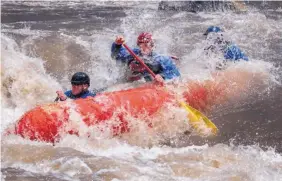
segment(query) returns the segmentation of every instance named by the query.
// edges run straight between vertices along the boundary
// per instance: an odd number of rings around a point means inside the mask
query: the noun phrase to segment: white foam
[[[138,11],[138,7],[126,11],[127,17],[122,20],[122,24],[115,29],[105,28],[102,32],[98,30],[91,31],[92,35],[88,37],[81,35],[69,35],[61,33],[60,37],[72,40],[83,47],[95,63],[89,69],[92,77],[97,78],[90,83],[98,88],[107,85],[111,85],[120,74],[115,62],[110,57],[110,44],[114,41],[116,34],[123,34],[131,47],[135,47],[137,34],[143,31],[151,31],[156,38],[156,51],[165,54],[173,54],[175,49],[183,54],[180,68],[183,78],[202,81],[208,79],[212,79],[211,72],[213,72],[215,63],[221,56],[209,57],[202,56],[204,44],[204,40],[199,29],[203,30],[211,25],[218,25],[224,28],[228,36],[244,50],[250,58],[250,62],[242,62],[231,64],[228,70],[237,70],[255,73],[260,72],[267,75],[266,83],[272,82],[276,85],[281,83],[281,78],[277,73],[280,69],[273,66],[269,61],[272,57],[263,57],[264,54],[272,53],[274,57],[279,57],[269,47],[272,39],[281,38],[281,21],[267,19],[265,15],[255,12],[250,12],[246,14],[223,13],[197,13],[203,22],[186,20],[191,15],[185,12],[177,13],[170,17],[166,17],[160,12],[155,11],[156,6],[152,5],[147,11]],[[239,146],[219,144],[214,146],[205,145],[201,146],[188,146],[181,148],[174,148],[167,146],[160,146],[156,140],[160,137],[150,137],[147,125],[139,124],[138,134],[129,134],[122,137],[111,137],[110,130],[101,133],[95,132],[88,138],[88,132],[97,130],[100,128],[87,128],[82,122],[81,118],[72,111],[71,118],[73,127],[77,126],[83,134],[79,137],[72,135],[64,135],[61,141],[51,149],[68,148],[73,149],[94,158],[103,157],[113,160],[118,164],[132,165],[133,169],[132,174],[123,179],[116,178],[112,180],[248,180],[270,180],[279,181],[282,177],[281,171],[282,155],[271,149],[264,151],[256,146]],[[1,100],[2,104],[1,133],[11,123],[15,122],[23,113],[36,105],[53,101],[56,89],[61,87],[50,75],[46,74],[42,58],[27,57],[27,51],[18,46],[14,40],[2,33],[1,38],[2,49],[1,56],[2,91]],[[93,172],[92,167],[82,158],[76,157],[70,158],[63,154],[60,158],[51,156],[49,160],[42,160],[30,163],[20,160],[11,160],[12,155],[0,158],[3,160],[3,168],[11,167],[18,168],[32,172],[46,174],[50,173],[69,180],[78,180],[77,175],[81,173],[87,175]],[[53,144],[26,140],[18,136],[11,135],[4,138],[1,143],[3,147],[16,144],[30,146],[45,147]],[[4,26],[4,33],[12,32],[17,34],[31,36],[31,39],[48,35],[49,31],[36,31],[29,28],[14,30],[10,30],[8,26]],[[183,131],[187,125],[172,121],[168,123],[175,125],[169,130],[164,129],[163,135],[174,136],[179,131]],[[115,173],[119,170],[120,174],[128,172],[122,168],[107,168],[102,166],[96,175]],[[23,3],[33,6],[41,5],[49,7],[50,3],[46,2],[31,1]],[[100,2],[96,4],[117,6],[118,2]],[[157,143],[149,146],[140,142],[146,140],[146,135],[151,143]],[[119,90],[129,86],[118,86],[113,90]],[[72,1],[69,6],[76,6],[78,1]],[[173,109],[181,119],[181,111]],[[120,3],[129,6],[133,4],[125,1]],[[189,29],[189,33],[184,32],[185,27]],[[206,67],[207,63],[211,63],[211,67]],[[172,113],[164,116],[173,117]],[[162,133],[156,129],[154,133]],[[66,2],[60,2],[59,7]]]

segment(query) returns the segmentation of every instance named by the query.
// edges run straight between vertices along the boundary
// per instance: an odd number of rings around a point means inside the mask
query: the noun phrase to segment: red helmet
[[[137,45],[139,45],[141,43],[153,43],[152,34],[147,32],[144,32],[140,34],[137,39]]]

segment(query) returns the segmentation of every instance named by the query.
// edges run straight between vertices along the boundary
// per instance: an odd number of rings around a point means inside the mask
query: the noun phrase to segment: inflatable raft
[[[60,140],[62,134],[73,134],[80,135],[79,129],[67,126],[70,121],[70,114],[74,111],[80,116],[86,126],[90,127],[95,125],[106,124],[110,120],[116,123],[111,125],[112,135],[118,135],[130,131],[126,117],[129,116],[137,118],[145,114],[150,118],[162,108],[165,104],[169,103],[177,105],[178,101],[173,92],[169,91],[166,87],[150,84],[141,87],[107,93],[102,93],[97,96],[85,99],[79,99],[72,101],[67,101],[37,106],[33,109],[27,112],[19,119],[10,133],[16,134],[28,139],[49,142],[53,143]],[[192,89],[183,92],[185,102],[198,109],[203,109],[209,93],[204,86],[197,86]],[[152,127],[152,123],[148,122],[148,127]]]

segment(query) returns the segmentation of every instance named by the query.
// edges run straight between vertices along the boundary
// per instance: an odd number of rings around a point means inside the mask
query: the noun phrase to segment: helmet
[[[139,45],[141,43],[153,43],[152,34],[147,32],[144,32],[140,34],[137,39],[137,45]]]
[[[71,79],[71,84],[78,85],[86,84],[90,85],[90,79],[88,75],[86,73],[82,72],[78,72],[74,74]]]
[[[204,34],[205,35],[207,35],[212,32],[222,32],[222,31],[219,27],[215,26],[210,26],[206,31]]]

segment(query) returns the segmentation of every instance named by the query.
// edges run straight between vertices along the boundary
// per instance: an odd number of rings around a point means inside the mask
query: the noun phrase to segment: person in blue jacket
[[[162,82],[163,80],[167,80],[175,78],[180,76],[179,70],[177,68],[172,58],[176,57],[165,56],[157,54],[153,51],[154,47],[154,42],[151,33],[143,32],[138,36],[137,40],[137,44],[139,48],[133,48],[133,52],[142,59],[147,66],[156,74],[156,80]],[[122,36],[117,36],[117,37],[111,48],[111,56],[117,61],[128,65],[129,69],[131,70],[131,74],[128,78],[129,81],[133,81],[138,80],[144,77],[146,81],[151,81],[152,79],[148,72],[146,70],[138,61],[134,60],[133,56],[129,54],[129,53],[122,45],[125,41]]]
[[[63,93],[63,91],[57,91],[58,99],[60,99],[60,101],[65,101],[67,98],[72,99],[85,98],[90,97],[88,96],[94,97],[96,94],[89,91],[88,89],[90,85],[90,79],[88,75],[86,73],[82,72],[77,72],[72,76],[71,81],[72,89],[67,91]]]
[[[243,60],[247,61],[249,60],[248,58],[240,48],[235,44],[230,41],[226,40],[222,32],[223,32],[219,27],[215,26],[210,26],[206,31],[204,34],[205,35],[207,40],[211,41],[211,44],[207,47],[204,49],[207,51],[211,50],[209,51],[215,52],[219,50],[220,51],[223,53],[224,57],[227,61],[238,61]]]

